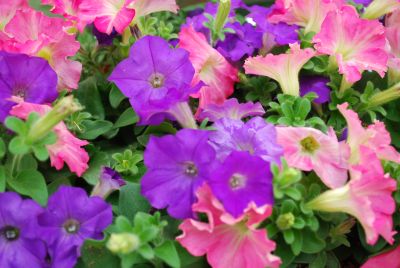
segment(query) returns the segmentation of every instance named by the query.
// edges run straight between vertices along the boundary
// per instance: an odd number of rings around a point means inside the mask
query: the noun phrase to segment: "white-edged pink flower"
[[[50,156],[51,166],[55,167],[58,170],[62,169],[65,163],[67,164],[70,170],[80,176],[86,171],[88,167],[89,155],[82,147],[88,144],[88,142],[77,138],[69,131],[64,123],[60,122],[53,129],[57,137],[57,142],[54,144],[46,146]],[[51,110],[51,106],[47,105],[29,103],[25,102],[20,102],[11,109],[10,114],[22,119],[27,119],[27,118],[31,112],[35,112],[40,115],[44,115]]]
[[[157,12],[164,11],[168,11],[173,13],[177,13],[179,7],[176,3],[176,0],[135,0],[127,7],[135,9],[136,15],[137,18],[148,15]]]
[[[384,15],[392,12],[400,8],[400,0],[373,0],[367,7],[363,13],[363,17],[369,19],[377,19]]]
[[[347,142],[350,147],[351,152],[349,161],[351,164],[355,164],[359,162],[361,153],[360,152],[360,147],[364,146],[370,149],[376,154],[378,158],[395,162],[400,164],[400,154],[391,145],[391,138],[390,134],[386,129],[384,123],[379,121],[375,121],[374,124],[370,125],[366,128],[363,127],[357,113],[349,109],[348,108],[348,103],[344,103],[338,106],[338,108],[346,120],[348,128],[348,135]]]
[[[361,79],[361,75],[364,70],[374,70],[383,78],[387,70],[388,54],[385,48],[386,43],[384,26],[377,20],[368,20],[360,18],[355,8],[351,6],[344,6],[339,10],[330,12],[326,17],[318,34],[314,36],[313,42],[315,43],[315,47],[319,53],[326,54],[336,59],[339,68],[339,72],[344,75],[347,82],[354,83]]]
[[[314,210],[318,210],[328,212],[343,212],[354,216],[361,224],[365,232],[367,243],[374,246],[380,235],[391,245],[394,241],[393,237],[396,233],[393,229],[392,215],[395,211],[396,207],[396,203],[391,194],[397,189],[395,180],[384,174],[381,164],[375,153],[366,147],[360,147],[361,155],[361,159],[360,164],[352,167],[352,177],[348,184],[342,187],[326,191],[309,202],[306,206]]]
[[[267,238],[267,234],[265,229],[256,229],[258,225],[272,213],[272,207],[267,205],[257,208],[252,203],[242,216],[236,219],[226,212],[223,206],[213,195],[209,187],[205,183],[197,192],[198,202],[193,205],[193,211],[207,214],[208,222],[202,222],[192,219],[186,219],[179,227],[184,233],[177,238],[179,243],[189,251],[193,256],[201,256],[207,253],[207,259],[210,265],[215,268],[250,268],[279,267],[281,260],[270,253],[275,249],[275,243]]]
[[[293,24],[298,25],[304,27],[306,33],[311,32],[315,32],[315,33],[319,31],[322,23],[326,16],[328,12],[336,10],[344,4],[344,0],[276,0],[273,9],[268,18],[271,23],[275,23],[284,22],[288,24]]]
[[[282,146],[284,151],[284,156],[289,166],[297,168],[304,171],[309,171],[313,170],[321,179],[324,184],[331,188],[336,188],[342,186],[346,183],[348,177],[347,173],[348,169],[348,145],[339,142],[332,128],[327,134],[313,128],[303,127],[276,127],[277,133],[277,143]]]
[[[285,54],[274,55],[270,53],[265,56],[250,57],[245,62],[244,67],[246,74],[251,74],[267,76],[277,81],[282,89],[283,93],[295,96],[299,96],[300,87],[299,84],[299,73],[304,64],[314,56],[316,55],[315,51],[311,48],[301,49],[299,44],[295,43],[290,45],[290,51]]]
[[[233,93],[235,81],[238,81],[238,70],[231,65],[218,51],[209,45],[205,37],[202,33],[197,32],[190,26],[182,29],[179,35],[179,47],[187,50],[190,54],[189,58],[195,69],[195,75],[191,84],[195,85],[202,81],[205,85],[199,90],[201,91],[191,96],[200,99],[200,103],[198,112],[209,104],[221,104]]]

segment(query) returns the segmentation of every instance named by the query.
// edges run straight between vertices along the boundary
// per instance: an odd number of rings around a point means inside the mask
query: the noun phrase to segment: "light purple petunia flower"
[[[44,267],[44,260],[46,256],[46,248],[44,242],[40,240],[39,228],[38,227],[37,217],[43,210],[37,203],[32,200],[24,200],[17,194],[12,192],[0,193],[0,267],[27,267],[28,263],[30,268],[39,268]]]
[[[261,104],[257,102],[258,103],[249,102],[243,103],[239,103],[236,98],[232,98],[227,100],[221,105],[212,104],[208,105],[200,114],[197,119],[203,120],[207,117],[210,122],[215,122],[223,118],[227,118],[240,120],[247,117],[252,116],[259,116],[264,115],[265,111]]]
[[[110,194],[114,191],[119,190],[122,186],[127,185],[125,181],[118,172],[114,171],[112,168],[108,167],[103,167],[101,170],[99,180],[92,192],[91,196],[98,196],[104,199]]]
[[[13,96],[21,98],[27,102],[40,104],[53,102],[58,97],[57,86],[57,75],[45,59],[36,57],[32,57],[22,54],[12,54],[4,52],[0,52],[0,117],[0,121],[4,121],[8,115],[10,110],[15,103],[9,100]]]
[[[217,153],[217,157],[220,159],[225,159],[232,151],[246,151],[253,155],[259,156],[266,161],[271,162],[280,163],[280,158],[283,154],[283,150],[281,146],[277,144],[277,133],[274,125],[265,122],[264,118],[258,117],[254,117],[245,123],[239,120],[235,120],[226,118],[221,119],[214,124],[216,131],[213,131],[210,137],[210,143],[215,149]]]
[[[88,197],[87,193],[81,188],[65,186],[60,186],[60,188],[49,198],[47,208],[45,212],[39,216],[38,220],[42,230],[42,238],[47,242],[51,259],[54,267],[72,267],[80,255],[79,251],[85,239],[102,239],[103,235],[103,230],[112,223],[112,207],[99,197]]]
[[[365,7],[369,5],[373,0],[353,0],[353,2],[357,4],[361,4],[365,6]]]
[[[189,95],[199,90],[199,86],[193,88],[190,86],[195,71],[189,59],[189,53],[183,49],[170,47],[167,41],[159,37],[149,36],[145,36],[134,44],[131,49],[129,57],[118,64],[108,79],[115,83],[125,96],[129,98],[130,102],[140,119],[139,124],[158,124],[166,118],[175,119],[169,110],[177,104],[181,102],[185,102],[189,99]]]
[[[272,181],[273,176],[270,170],[270,163],[265,161],[259,157],[252,155],[247,152],[240,152],[236,151],[231,153],[224,161],[221,165],[214,170],[213,174],[208,181],[213,193],[222,203],[227,211],[236,218],[242,215],[251,202],[258,206],[262,206],[268,204],[272,205],[274,201]]]
[[[236,33],[227,33],[225,36],[225,40],[217,43],[217,50],[225,57],[234,62],[238,61],[245,56],[252,56],[255,50],[261,48],[263,44],[262,39],[263,33],[255,29],[255,27],[248,23],[244,23],[242,26],[238,21],[233,23],[229,23],[224,27],[232,29]]]
[[[168,213],[175,218],[188,218],[193,216],[191,208],[192,204],[196,201],[195,196],[196,189],[208,178],[215,160],[215,151],[208,143],[209,132],[202,130],[183,129],[176,133],[176,135],[168,135],[161,137],[151,137],[144,153],[144,161],[147,171],[141,181],[141,189],[142,193],[150,202],[153,207],[160,209],[168,207]]]
[[[301,77],[300,82],[300,95],[303,96],[307,94],[308,93],[313,92],[317,94],[318,98],[314,99],[314,102],[320,104],[325,103],[330,101],[330,93],[331,91],[327,84],[330,80],[330,79],[325,77],[319,76],[304,76],[306,77]]]

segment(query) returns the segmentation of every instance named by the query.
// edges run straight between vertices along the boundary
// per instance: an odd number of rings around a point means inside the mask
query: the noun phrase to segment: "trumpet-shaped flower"
[[[377,241],[380,235],[391,244],[394,242],[393,236],[396,232],[392,230],[393,227],[392,216],[397,206],[391,194],[396,190],[396,181],[387,175],[385,175],[380,161],[372,151],[365,147],[360,147],[361,159],[360,164],[352,167],[352,177],[348,184],[339,188],[326,191],[309,202],[306,206],[312,209],[328,212],[342,212],[350,214],[359,220],[365,232],[367,243],[373,246]]]
[[[267,267],[276,268],[281,264],[281,260],[271,253],[275,248],[275,243],[268,239],[265,228],[257,230],[257,226],[272,213],[272,208],[268,205],[258,208],[251,204],[242,216],[236,219],[226,212],[223,206],[213,195],[209,187],[205,183],[197,192],[198,202],[193,205],[193,210],[198,213],[205,213],[209,222],[203,222],[192,219],[186,219],[179,227],[184,233],[177,238],[179,243],[189,251],[193,256],[201,256],[207,254],[207,259],[210,265],[215,268],[262,268]]]
[[[64,123],[62,121],[54,127],[54,131],[57,136],[57,142],[51,145],[47,145],[47,149],[50,155],[51,165],[55,167],[58,170],[62,169],[65,163],[67,164],[70,170],[80,176],[85,172],[88,167],[89,155],[82,147],[88,144],[88,142],[77,138],[69,131]],[[22,119],[27,119],[27,118],[31,112],[35,112],[42,116],[51,110],[51,107],[47,105],[34,104],[25,102],[21,102],[12,108],[10,114],[18,117]]]
[[[321,25],[325,18],[328,12],[336,10],[344,4],[344,0],[277,0],[274,5],[273,9],[268,18],[269,22],[275,23],[284,22],[290,24],[294,24],[305,28],[305,33],[312,32],[317,33],[320,29]]]
[[[174,12],[172,13],[177,13],[179,6],[176,4],[176,0],[136,0],[132,1],[129,2],[131,2],[128,6],[128,8],[130,8],[134,9],[136,13],[135,17],[139,18],[156,12],[165,11]]]
[[[368,6],[365,10],[363,14],[363,17],[369,19],[376,19],[388,13],[390,13],[398,9],[400,9],[400,1],[398,0],[387,0],[383,1],[379,0],[373,0]]]
[[[209,45],[204,35],[197,32],[190,26],[183,28],[179,34],[180,39],[179,44],[180,47],[189,51],[190,55],[189,57],[196,71],[193,79],[192,84],[197,84],[201,81],[205,83],[198,93],[191,95],[194,97],[200,99],[199,112],[209,104],[222,104],[233,92],[234,88],[234,84],[238,79],[238,70],[231,65],[220,53]]]
[[[220,105],[216,104],[210,104],[204,108],[198,117],[199,120],[203,120],[208,117],[209,121],[215,122],[223,118],[227,118],[239,120],[250,116],[263,115],[265,111],[261,104],[257,102],[258,103],[249,102],[243,103],[239,103],[236,98],[230,98],[232,99],[227,99],[224,103]]]
[[[282,147],[277,142],[277,135],[275,126],[266,122],[262,117],[255,117],[245,123],[239,120],[237,120],[226,118],[221,119],[214,124],[216,131],[212,132],[210,136],[210,143],[216,150],[218,158],[222,160],[226,158],[232,151],[244,151],[256,156],[260,157],[266,161],[271,162],[280,163],[280,158],[282,155]]]
[[[27,2],[24,0],[13,0],[11,1],[1,1],[0,4],[0,31],[2,31],[7,24],[14,16],[17,10],[28,7]]]
[[[379,121],[375,121],[374,124],[370,125],[366,128],[364,128],[357,114],[353,111],[348,109],[348,104],[346,103],[337,106],[338,108],[346,120],[348,127],[348,135],[347,142],[349,145],[351,150],[350,163],[355,164],[359,162],[360,156],[360,146],[364,146],[369,148],[376,153],[379,159],[382,159],[400,163],[400,154],[391,145],[391,138],[390,134],[386,129],[384,123]]]
[[[301,69],[304,64],[315,55],[315,51],[311,48],[301,49],[299,44],[290,44],[290,53],[276,55],[268,54],[265,56],[258,56],[247,59],[244,65],[246,74],[251,74],[267,76],[277,81],[284,93],[295,96],[299,96],[299,78],[298,76]]]
[[[395,247],[395,248],[380,254],[376,255],[373,257],[369,258],[367,262],[362,265],[361,268],[368,268],[389,267],[400,267],[400,246]]]
[[[108,195],[112,193],[113,191],[118,190],[123,186],[127,184],[126,183],[119,173],[113,170],[112,168],[108,167],[102,167],[99,179],[97,183],[93,189],[91,196],[98,196],[104,198],[102,199],[106,199]]]
[[[209,132],[200,130],[182,129],[175,135],[168,135],[161,137],[151,137],[144,153],[144,161],[147,171],[141,180],[141,189],[142,193],[150,202],[153,207],[160,209],[168,207],[168,213],[172,216],[178,218],[185,218],[192,217],[193,213],[191,209],[192,204],[196,201],[195,192],[200,185],[208,178],[215,160],[215,151],[208,143],[208,138]]]
[[[373,70],[379,73],[382,78],[385,74],[387,67],[388,55],[385,48],[386,43],[384,26],[378,20],[368,20],[360,18],[355,8],[351,6],[344,6],[342,9],[330,12],[327,16],[322,25],[321,30],[316,36],[315,34],[313,41],[318,52],[329,55],[336,59],[339,68],[339,72],[344,75],[347,82],[354,83],[361,79],[361,75],[364,70]]]
[[[321,179],[324,184],[331,188],[336,188],[344,185],[347,179],[347,171],[348,167],[347,163],[348,157],[348,151],[347,146],[343,143],[339,143],[333,129],[329,130],[328,134],[325,134],[318,130],[312,128],[302,127],[277,127],[278,138],[278,142],[283,148],[285,158],[289,166],[297,168],[306,171],[314,170],[315,172]]]

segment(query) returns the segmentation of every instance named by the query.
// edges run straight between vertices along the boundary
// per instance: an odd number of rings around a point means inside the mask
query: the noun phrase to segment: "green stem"
[[[381,106],[387,103],[397,99],[400,98],[400,82],[391,87],[374,95],[369,99],[369,103],[367,105],[363,110],[367,110],[376,107]]]
[[[18,170],[19,170],[20,163],[22,158],[25,155],[21,154],[16,154],[18,155],[14,155],[12,160],[11,171],[11,176],[14,177],[14,173]]]
[[[343,75],[341,82],[339,90],[339,97],[343,97],[346,90],[349,89],[352,85],[352,83],[348,82],[344,76]]]

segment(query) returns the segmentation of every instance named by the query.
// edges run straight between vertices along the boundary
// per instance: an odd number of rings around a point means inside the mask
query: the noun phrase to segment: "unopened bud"
[[[230,12],[231,6],[231,0],[220,0],[217,13],[215,18],[214,29],[215,33],[220,33],[223,28],[224,27]]]
[[[281,230],[285,230],[290,229],[293,224],[294,224],[295,220],[295,216],[292,213],[288,212],[290,213],[281,214],[276,221],[276,223],[279,229]]]
[[[128,254],[134,251],[139,247],[140,241],[137,235],[130,233],[112,233],[106,245],[109,250],[114,253],[119,254]]]

